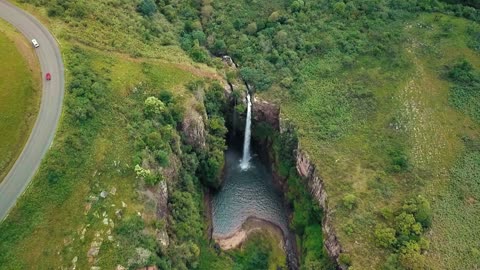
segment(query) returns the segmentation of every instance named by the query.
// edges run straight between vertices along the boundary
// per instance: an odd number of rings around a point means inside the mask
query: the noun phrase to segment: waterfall
[[[250,93],[247,92],[247,116],[246,121],[245,132],[243,150],[243,156],[241,161],[240,166],[242,170],[247,170],[250,166],[249,162],[251,158],[250,153],[251,128],[251,105],[252,107]]]

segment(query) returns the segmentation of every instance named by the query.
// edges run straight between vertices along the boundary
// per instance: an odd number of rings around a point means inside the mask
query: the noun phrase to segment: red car
[[[46,75],[46,80],[49,80],[47,81],[51,80],[51,75],[52,74],[48,73]]]

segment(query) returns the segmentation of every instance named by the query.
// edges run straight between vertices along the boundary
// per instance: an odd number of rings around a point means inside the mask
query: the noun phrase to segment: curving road
[[[4,220],[15,203],[25,190],[35,174],[44,156],[52,143],[61,114],[64,91],[64,68],[60,51],[57,43],[55,39],[41,23],[32,16],[4,0],[0,0],[0,17],[11,24],[25,36],[27,40],[36,39],[41,46],[35,50],[40,62],[43,83],[42,96],[40,108],[35,124],[28,140],[22,152],[6,177],[0,184],[0,221]],[[53,75],[51,81],[45,81],[45,75],[48,72]]]

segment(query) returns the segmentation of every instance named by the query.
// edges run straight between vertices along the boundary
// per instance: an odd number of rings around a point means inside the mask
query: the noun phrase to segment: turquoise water
[[[272,175],[262,163],[259,158],[254,154],[250,161],[250,166],[248,170],[243,170],[240,168],[241,154],[241,150],[231,146],[226,153],[226,168],[223,187],[213,196],[212,203],[212,212],[213,236],[226,236],[236,231],[245,222],[248,217],[254,217],[263,219],[271,222],[277,225],[285,232],[287,231],[287,219],[285,212],[281,191],[274,186],[272,180]]]

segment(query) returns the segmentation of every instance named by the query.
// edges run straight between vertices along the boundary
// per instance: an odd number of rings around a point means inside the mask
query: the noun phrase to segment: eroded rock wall
[[[202,115],[193,109],[186,110],[186,114],[182,123],[182,131],[185,136],[186,142],[194,147],[202,149],[206,148],[206,135],[205,126]]]
[[[324,244],[330,257],[337,261],[342,249],[337,237],[332,221],[332,214],[328,206],[328,198],[324,183],[318,171],[306,152],[299,144],[296,150],[296,169],[299,175],[307,181],[309,189],[313,197],[323,209],[324,213],[324,217],[322,222],[322,226],[325,238],[324,240]],[[281,133],[290,132],[293,128],[290,122],[281,118],[279,106],[257,98],[256,97],[253,106],[254,120],[257,121],[269,123],[273,128]]]
[[[338,240],[332,223],[331,216],[327,202],[327,193],[325,189],[324,183],[317,173],[315,165],[310,160],[307,154],[300,147],[297,149],[296,168],[299,175],[307,180],[310,191],[313,197],[324,210],[324,217],[322,221],[322,226],[325,237],[324,244],[330,257],[331,257],[337,260],[341,252],[341,246]]]
[[[280,110],[279,106],[276,105],[265,101],[259,98],[255,97],[254,96],[254,100],[252,108],[253,110],[253,117],[255,121],[260,122],[265,122],[271,125],[275,130],[279,130],[279,120]]]

